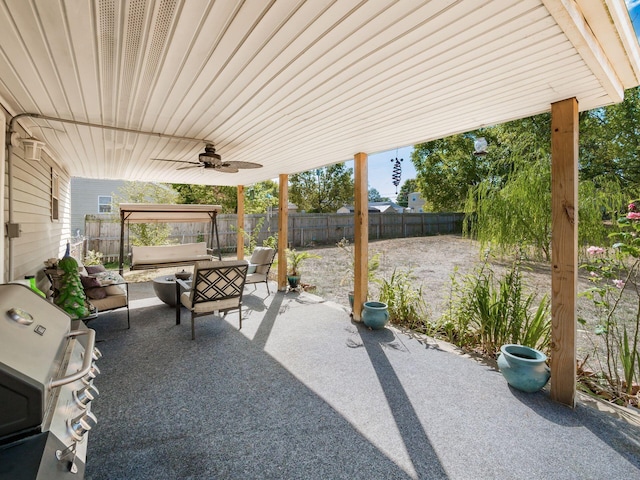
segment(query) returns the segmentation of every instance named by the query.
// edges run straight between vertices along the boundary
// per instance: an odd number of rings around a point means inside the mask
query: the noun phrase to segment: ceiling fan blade
[[[157,161],[171,162],[178,163],[186,163],[196,165],[200,165],[200,162],[187,161],[179,160],[165,159],[157,158],[153,158],[150,160]]]
[[[238,173],[238,171],[239,171],[237,167],[226,165],[215,166],[215,170],[218,171],[225,173]]]
[[[263,166],[260,164],[251,162],[239,161],[230,161],[226,162],[223,162],[223,166],[234,167],[232,168],[243,169],[247,169],[260,168]]]
[[[192,162],[184,162],[187,163],[195,163],[192,165],[190,165],[176,168],[176,170],[181,170],[193,168],[198,168],[203,167],[203,165],[198,163]]]

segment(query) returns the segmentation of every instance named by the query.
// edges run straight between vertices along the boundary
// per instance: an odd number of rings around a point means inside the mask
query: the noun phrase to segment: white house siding
[[[69,221],[70,217],[70,179],[67,171],[63,169],[44,151],[40,162],[24,161],[22,144],[12,148],[13,162],[12,170],[13,184],[13,215],[12,222],[18,224],[20,229],[20,236],[13,239],[13,272],[9,272],[9,239],[4,237],[3,281],[21,279],[26,275],[36,274],[39,281],[43,279],[43,261],[51,257],[60,257],[63,253],[70,235]],[[51,220],[51,171],[52,167],[58,175],[59,187],[59,220]],[[8,160],[5,154],[4,209],[4,222],[9,222],[9,193]],[[16,124],[21,137],[29,136]],[[7,125],[11,118],[3,111]]]
[[[424,207],[425,201],[421,196],[419,192],[411,192],[408,196],[408,208],[410,208],[412,212],[422,213],[424,211]]]
[[[85,215],[89,214],[93,215],[100,214],[98,202],[98,197],[103,196],[111,196],[112,198],[125,183],[125,181],[117,180],[105,180],[81,178],[71,178],[71,233],[73,236],[78,229],[81,235],[85,235]]]

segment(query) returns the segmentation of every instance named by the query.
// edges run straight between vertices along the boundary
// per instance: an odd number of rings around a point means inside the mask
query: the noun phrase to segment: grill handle
[[[95,345],[95,332],[92,328],[86,330],[78,330],[70,331],[67,336],[70,338],[76,337],[82,335],[89,335],[88,343],[83,360],[83,363],[80,370],[73,374],[51,381],[48,388],[51,389],[68,384],[80,379],[89,373],[91,368],[93,359],[91,353],[94,349]]]

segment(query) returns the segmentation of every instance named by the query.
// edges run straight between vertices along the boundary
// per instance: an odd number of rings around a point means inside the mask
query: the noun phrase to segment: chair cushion
[[[106,291],[107,295],[125,295],[126,293],[125,289],[123,287],[116,285],[111,285],[104,287],[105,291]]]
[[[260,273],[264,274],[268,272],[270,264],[272,261],[275,251],[275,250],[269,247],[256,247],[253,252],[249,263],[257,265],[256,273]]]
[[[180,298],[182,305],[196,313],[201,313],[219,311],[236,308],[239,308],[239,298],[237,297],[222,300],[198,303],[194,305],[192,304],[190,292],[183,292]]]
[[[195,243],[153,246],[131,246],[131,258],[132,266],[139,265],[151,265],[178,262],[188,262],[206,259],[211,259],[211,255],[208,254],[205,241]]]
[[[246,278],[245,284],[250,284],[254,283],[265,282],[267,279],[267,275],[264,273],[253,273],[247,275]]]
[[[120,294],[118,295],[109,295],[102,299],[91,299],[91,303],[98,309],[98,312],[105,311],[127,306],[127,296],[124,294]]]

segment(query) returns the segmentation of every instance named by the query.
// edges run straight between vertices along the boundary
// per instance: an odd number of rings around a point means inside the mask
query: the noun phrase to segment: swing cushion
[[[141,269],[165,266],[183,265],[192,264],[196,261],[207,260],[212,260],[212,256],[207,251],[206,242],[184,244],[155,246],[131,246],[131,269]]]

